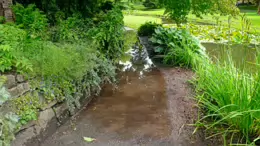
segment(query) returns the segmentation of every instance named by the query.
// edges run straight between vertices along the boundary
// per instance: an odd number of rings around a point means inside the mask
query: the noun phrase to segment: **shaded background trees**
[[[190,12],[194,14],[198,17],[202,17],[203,14],[209,14],[207,13],[214,14],[221,14],[225,15],[229,14],[234,15],[238,14],[239,11],[236,5],[237,0],[160,0],[163,5],[164,5],[166,9],[165,14],[172,19],[178,24],[179,24],[186,21],[187,17]]]
[[[34,3],[40,10],[44,11],[50,21],[55,21],[55,17],[62,17],[67,18],[71,16],[75,13],[77,13],[86,18],[86,17],[90,17],[94,16],[94,14],[98,12],[101,5],[105,0],[40,0],[42,1],[36,0],[14,0],[14,3],[19,3],[26,6],[27,5]]]

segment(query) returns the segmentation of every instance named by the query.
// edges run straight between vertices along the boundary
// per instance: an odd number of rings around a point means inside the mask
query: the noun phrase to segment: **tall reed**
[[[214,129],[217,127],[218,132],[214,133],[217,134],[232,135],[231,138],[234,136],[238,139],[242,139],[246,141],[246,143],[251,142],[260,135],[260,74],[256,72],[257,73],[250,73],[237,69],[231,59],[230,59],[221,63],[220,61],[214,64],[208,61],[204,61],[197,65],[195,70],[196,74],[195,84],[197,93],[197,98],[202,108],[206,110],[206,115],[200,119],[197,123],[197,125],[203,126],[207,129]],[[207,118],[210,122],[204,123]]]

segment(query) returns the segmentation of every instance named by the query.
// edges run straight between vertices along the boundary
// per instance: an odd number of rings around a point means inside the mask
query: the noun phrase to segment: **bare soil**
[[[202,130],[193,134],[194,127],[189,125],[194,123],[197,117],[198,111],[196,104],[192,97],[192,91],[188,82],[193,76],[192,71],[178,68],[162,68],[160,69],[155,69],[140,76],[140,72],[125,72],[121,74],[121,79],[117,89],[115,90],[110,86],[106,86],[99,97],[97,98],[74,118],[59,128],[54,135],[50,136],[41,146],[85,146],[89,145],[98,146],[133,146],[137,145],[158,146],[211,146],[218,145],[206,140]],[[90,143],[83,140],[83,137],[91,137],[97,139]]]

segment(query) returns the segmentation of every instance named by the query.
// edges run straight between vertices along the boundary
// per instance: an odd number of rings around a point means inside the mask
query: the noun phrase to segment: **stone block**
[[[36,136],[34,132],[34,127],[30,127],[20,132],[16,135],[16,139],[13,141],[11,145],[14,146],[25,146],[26,142],[35,137]]]
[[[30,86],[29,83],[22,83],[24,84],[19,84],[15,87],[12,88],[8,90],[12,97],[18,97],[22,95],[30,90]]]
[[[45,110],[51,108],[58,103],[56,102],[58,101],[53,101],[49,103],[45,106],[41,108],[41,110]]]
[[[5,84],[5,87],[9,89],[15,86],[16,86],[16,82],[15,77],[14,75],[7,75],[5,76],[7,80]]]
[[[58,119],[66,110],[67,112],[68,108],[67,104],[63,103],[64,104],[61,104],[58,106],[52,109],[54,110],[57,117]]]
[[[53,107],[53,109],[55,113],[56,117],[58,120],[59,124],[64,124],[70,116],[70,115],[67,104],[63,103],[64,104],[61,104],[55,107]]]
[[[47,110],[40,112],[38,120],[38,124],[36,126],[35,124],[36,133],[39,134],[47,128],[49,122],[55,117],[55,113],[54,113],[53,109],[47,109]]]
[[[19,83],[24,82],[25,81],[23,76],[21,75],[17,75],[16,77],[16,81]]]
[[[30,90],[30,86],[29,83],[23,83],[22,86],[23,84],[23,89],[22,94],[23,94],[28,91]]]
[[[20,90],[22,90],[22,86],[18,86],[13,88],[12,88],[7,91],[11,94],[12,97],[18,97],[20,94]]]
[[[23,129],[27,129],[31,127],[32,127],[37,124],[36,121],[31,121],[21,127],[19,130],[19,132],[25,130]]]

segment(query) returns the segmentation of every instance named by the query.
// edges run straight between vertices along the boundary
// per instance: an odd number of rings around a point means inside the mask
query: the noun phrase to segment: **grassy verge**
[[[150,19],[151,21],[155,21],[153,20],[156,19],[151,17],[156,17],[159,19],[163,16],[164,12],[164,9],[152,9],[138,8],[140,9],[132,10],[126,10],[124,11],[125,17],[130,17],[127,15],[131,15],[131,19],[125,19],[125,21],[126,25],[130,23],[130,21],[134,21],[136,24],[135,26],[142,24],[141,22],[142,22],[141,16],[147,16],[143,18],[146,19]],[[201,24],[208,25],[216,24],[216,16],[220,19],[218,20],[223,22],[222,23],[227,25],[228,23],[228,16],[222,16],[218,15],[214,16],[210,15],[204,15],[202,19],[197,17],[194,15],[190,14],[188,17],[188,21],[192,23],[197,23]],[[256,12],[256,8],[241,7],[241,13],[244,13],[251,22],[251,25],[254,30],[258,32],[260,32],[260,17]],[[232,27],[241,29],[241,18],[239,17],[232,19],[234,25],[232,25]]]
[[[233,62],[226,62],[222,64],[214,64],[202,62],[195,70],[197,77],[194,83],[195,83],[197,93],[197,97],[200,107],[206,112],[206,116],[202,117],[197,123],[197,126],[206,128],[206,130],[213,131],[213,134],[208,136],[222,135],[226,138],[229,138],[228,143],[232,144],[247,143],[247,144],[252,143],[256,139],[259,134],[260,123],[259,121],[260,111],[259,90],[260,92],[259,83],[259,75],[250,74],[246,73],[235,68]]]

